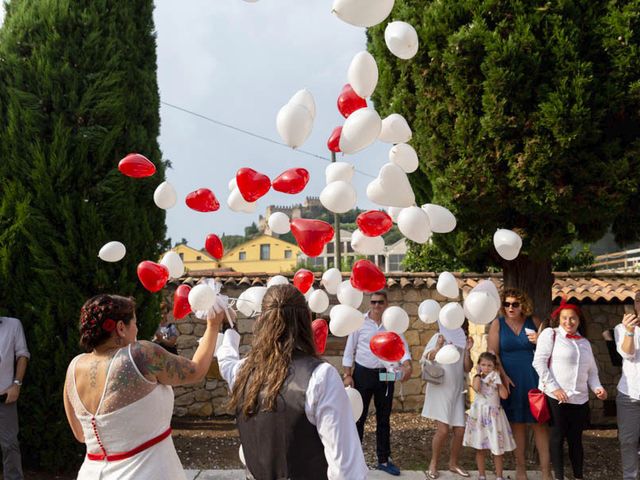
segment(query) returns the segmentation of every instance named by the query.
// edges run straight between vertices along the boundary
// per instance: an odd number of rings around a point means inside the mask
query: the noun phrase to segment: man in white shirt
[[[18,426],[17,403],[28,360],[30,357],[21,323],[17,318],[0,317],[0,443],[3,459],[3,474],[5,480],[22,480],[23,476],[18,439]]]
[[[362,414],[356,425],[361,442],[369,407],[372,396],[376,410],[376,448],[378,460],[378,469],[395,476],[400,475],[400,470],[390,461],[390,417],[394,391],[395,369],[386,365],[372,353],[369,344],[371,339],[375,334],[386,331],[382,323],[382,315],[388,305],[387,293],[382,290],[371,295],[370,302],[371,306],[365,317],[365,322],[361,328],[348,336],[343,358],[343,385],[356,388],[362,396],[364,406]],[[402,338],[405,345],[405,354],[400,362],[401,381],[405,381],[410,378],[412,371],[410,352],[406,340]]]

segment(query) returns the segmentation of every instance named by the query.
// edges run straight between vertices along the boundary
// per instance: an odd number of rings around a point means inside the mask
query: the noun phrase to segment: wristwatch
[[[14,379],[13,383],[16,385],[21,386],[22,386],[22,381],[17,379]]]

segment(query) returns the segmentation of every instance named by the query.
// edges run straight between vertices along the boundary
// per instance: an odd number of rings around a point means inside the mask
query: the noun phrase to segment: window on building
[[[327,260],[327,267],[329,268],[333,268],[335,265],[335,257],[328,257]]]
[[[346,250],[342,250],[352,254],[354,251],[354,250],[350,242],[349,242],[347,243],[346,244]]]
[[[179,255],[180,259],[184,261],[184,253],[179,253]]]
[[[389,257],[389,268],[388,268],[390,272],[394,272],[403,271],[403,269],[401,263],[405,255],[403,254],[390,254]]]
[[[333,254],[335,250],[335,243],[333,242],[331,242],[326,245],[327,249],[328,250],[326,250],[328,254]]]
[[[197,257],[196,255],[196,260],[198,261],[202,260],[202,256],[198,255]]]
[[[241,251],[240,253],[239,251],[239,260],[246,260],[246,252]]]
[[[286,249],[288,250],[284,250],[284,258],[287,259],[291,259],[292,257],[292,250]]]
[[[260,260],[270,260],[270,245],[268,244],[261,244],[260,247]]]
[[[308,260],[308,264],[313,267],[317,267],[324,268],[324,257],[310,257]]]

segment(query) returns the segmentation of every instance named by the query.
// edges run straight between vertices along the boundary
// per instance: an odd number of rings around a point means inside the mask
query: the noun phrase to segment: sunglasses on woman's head
[[[520,302],[506,302],[506,301],[502,303],[502,306],[505,308],[513,307],[514,308],[519,308],[520,306]]]

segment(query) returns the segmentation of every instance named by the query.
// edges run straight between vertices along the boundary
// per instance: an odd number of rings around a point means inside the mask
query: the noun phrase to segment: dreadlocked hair
[[[118,321],[122,321],[127,326],[133,318],[135,311],[135,303],[133,298],[128,298],[116,295],[102,294],[89,298],[81,308],[80,315],[79,327],[80,337],[80,345],[86,352],[90,352],[96,347],[107,341],[111,336],[116,327]]]
[[[235,411],[241,411],[245,416],[250,417],[262,411],[272,412],[276,410],[276,403],[279,392],[288,375],[294,354],[317,357],[311,324],[311,313],[304,297],[292,284],[271,286],[263,298],[261,315],[255,322],[251,349],[239,370],[232,391],[229,406]]]

